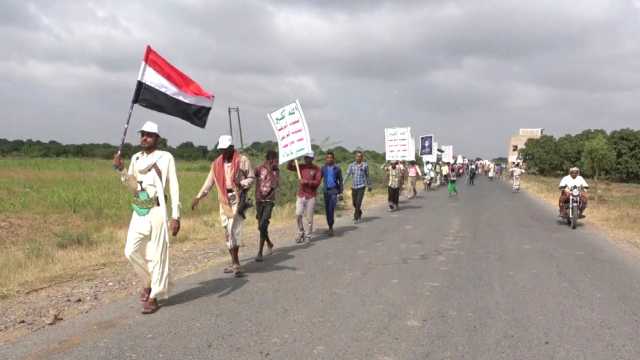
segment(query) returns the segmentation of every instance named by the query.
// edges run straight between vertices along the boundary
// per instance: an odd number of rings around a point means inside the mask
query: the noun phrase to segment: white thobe
[[[179,188],[175,166],[175,161],[172,155],[165,151],[157,150],[150,154],[139,152],[132,157],[127,173],[123,174],[122,178],[123,182],[130,176],[135,176],[138,182],[142,182],[141,187],[152,197],[157,196],[159,205],[151,209],[147,215],[141,216],[134,211],[130,223],[125,248],[125,255],[141,278],[146,286],[151,288],[150,298],[164,298],[168,297],[169,273],[169,234],[167,220],[167,207],[164,189],[168,186],[170,190],[172,218],[179,219],[180,215]],[[159,168],[161,175],[160,178],[153,167],[154,163]]]

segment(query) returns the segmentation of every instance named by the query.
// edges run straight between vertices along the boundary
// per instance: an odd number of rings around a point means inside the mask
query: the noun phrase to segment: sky
[[[297,1],[118,0],[110,1],[48,1],[0,0],[0,138],[54,140],[66,143],[119,142],[145,46],[149,45],[216,96],[206,129],[136,106],[131,126],[135,131],[147,120],[155,121],[172,146],[187,141],[213,147],[219,135],[229,132],[227,106],[239,106],[246,143],[275,139],[265,114],[299,98],[315,144],[383,150],[385,127],[410,126],[414,135],[433,134],[440,144],[453,144],[455,153],[486,157],[506,156],[509,137],[521,128],[545,128],[548,134],[576,133],[588,128],[640,128],[640,0],[431,1]],[[132,131],[126,140],[136,142],[136,134]]]

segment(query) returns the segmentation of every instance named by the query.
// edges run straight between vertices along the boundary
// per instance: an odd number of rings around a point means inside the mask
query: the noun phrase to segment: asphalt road
[[[290,239],[278,241],[279,250],[262,264],[247,263],[248,276],[240,279],[228,278],[217,267],[182,280],[167,304],[155,316],[139,316],[136,298],[114,303],[83,317],[61,323],[0,349],[0,358],[111,359],[608,359],[640,359],[640,268],[637,254],[624,250],[592,230],[588,223],[573,231],[556,221],[554,210],[523,193],[512,194],[507,185],[480,180],[475,187],[462,186],[458,197],[448,198],[444,189],[401,204],[401,211],[389,214],[382,207],[365,211],[366,223],[355,226],[342,219],[335,238],[320,236],[309,245],[295,247]]]

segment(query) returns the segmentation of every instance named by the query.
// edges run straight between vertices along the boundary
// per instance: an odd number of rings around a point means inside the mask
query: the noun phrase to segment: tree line
[[[75,158],[88,158],[111,159],[119,147],[107,143],[63,144],[56,141],[45,142],[36,140],[14,140],[0,139],[0,157],[21,156],[35,158],[58,158],[62,157]],[[175,147],[169,146],[165,138],[161,138],[159,148],[170,152],[179,160],[213,160],[218,154],[215,144],[212,148],[201,145],[196,145],[192,142],[184,142]],[[335,153],[336,161],[343,163],[353,161],[353,152],[341,146],[336,146],[325,151],[318,145],[313,144],[312,148],[318,155],[322,155],[328,151]],[[241,150],[251,156],[261,156],[269,150],[277,150],[277,143],[273,141],[266,141],[262,142],[255,142]],[[384,163],[384,154],[370,150],[362,150],[369,161],[376,163]],[[127,158],[140,151],[140,147],[126,142],[122,150],[123,156]]]
[[[531,139],[526,142],[525,148],[520,151],[520,155],[525,162],[530,173],[548,176],[557,176],[566,175],[571,167],[578,166],[586,176],[598,178],[603,177],[613,181],[640,183],[640,131],[627,128],[609,132],[599,129],[589,129],[575,135],[568,134],[557,138],[549,135],[544,135],[538,139]]]

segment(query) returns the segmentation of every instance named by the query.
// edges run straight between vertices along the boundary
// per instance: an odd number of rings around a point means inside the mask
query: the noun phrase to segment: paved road
[[[400,212],[389,214],[381,208],[366,212],[367,223],[355,226],[342,222],[336,238],[320,238],[309,245],[282,247],[263,264],[249,263],[247,278],[229,279],[216,268],[183,280],[168,304],[152,317],[139,316],[135,298],[109,305],[83,318],[63,322],[0,351],[0,358],[113,359],[575,359],[640,359],[640,270],[636,255],[626,253],[604,238],[592,232],[587,225],[573,231],[555,222],[553,210],[522,193],[513,195],[506,185],[481,181],[473,188],[462,185],[459,197],[448,199],[443,189],[403,204]]]

